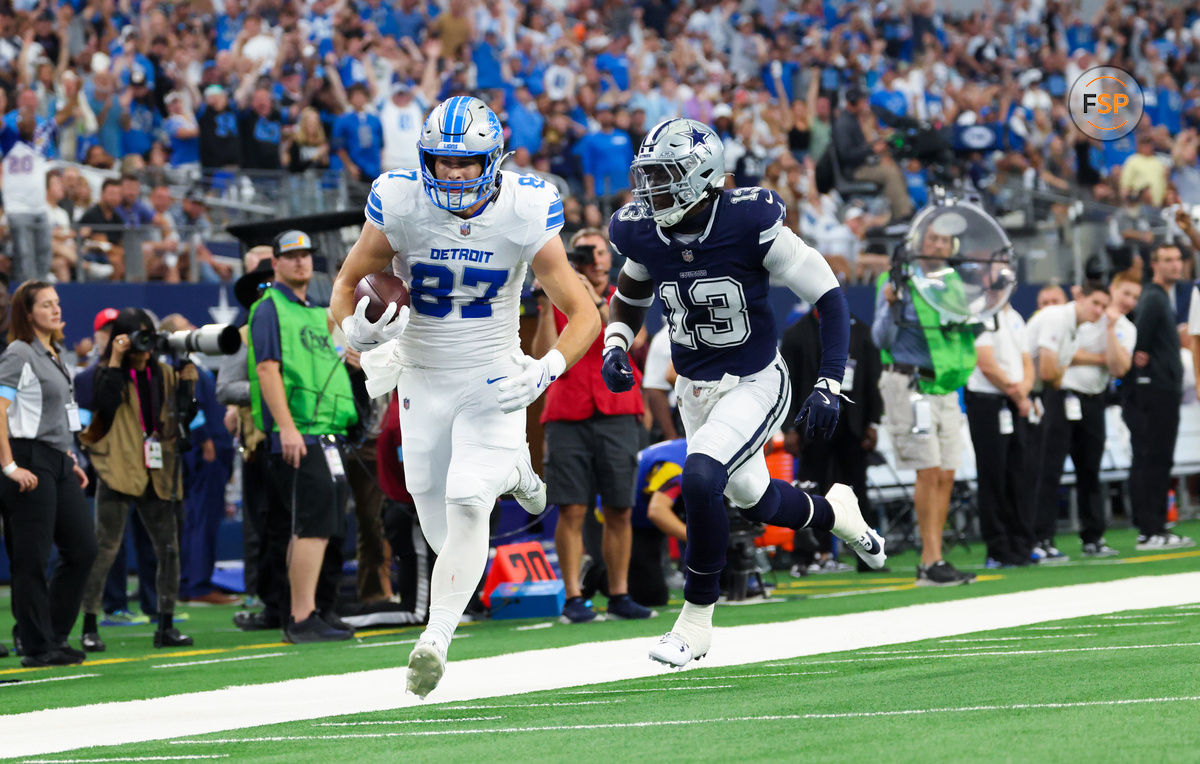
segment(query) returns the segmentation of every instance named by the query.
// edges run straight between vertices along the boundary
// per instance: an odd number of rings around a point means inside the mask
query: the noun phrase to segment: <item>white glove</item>
[[[498,388],[498,402],[503,412],[510,413],[526,408],[539,397],[552,381],[562,374],[566,366],[565,359],[557,349],[553,349],[540,359],[535,359],[518,351],[512,355],[512,360],[523,369],[520,373],[502,382]]]
[[[398,311],[395,303],[389,304],[377,321],[371,323],[364,314],[370,301],[370,297],[364,296],[359,301],[353,314],[343,319],[341,326],[349,347],[359,351],[368,351],[383,343],[400,336],[404,331],[409,320],[410,311],[408,306],[401,306]]]

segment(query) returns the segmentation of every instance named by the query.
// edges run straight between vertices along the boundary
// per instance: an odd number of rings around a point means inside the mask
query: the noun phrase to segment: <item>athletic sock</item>
[[[693,453],[686,458],[681,482],[687,517],[688,539],[685,556],[685,579],[684,592],[686,601],[703,605],[715,603],[720,595],[720,576],[726,561],[726,552],[729,541],[729,522],[724,503],[723,493],[728,477],[723,465],[705,454]]]
[[[695,646],[702,641],[712,628],[712,620],[715,604],[699,605],[685,600],[672,631],[686,638],[690,645]]]
[[[84,613],[83,622],[83,633],[94,633],[98,632],[98,618],[97,614]]]
[[[447,651],[456,628],[482,576],[487,559],[490,508],[449,504],[447,508],[447,538],[434,565],[431,582],[431,600],[428,624],[420,639],[434,642],[443,652]]]
[[[820,530],[830,530],[833,524],[833,513],[830,504],[824,497],[807,493],[786,481],[772,478],[767,490],[757,504],[752,507],[741,510],[743,515],[753,521],[787,528],[798,529],[808,527]]]

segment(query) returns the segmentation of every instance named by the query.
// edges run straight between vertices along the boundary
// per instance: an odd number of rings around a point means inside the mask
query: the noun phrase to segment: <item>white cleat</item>
[[[706,635],[694,637],[690,640],[678,632],[673,631],[666,634],[650,649],[649,654],[650,659],[675,668],[682,668],[693,660],[698,660],[705,656],[711,644],[711,630]]]
[[[545,511],[547,500],[547,488],[545,484],[533,469],[527,446],[519,457],[516,465],[513,470],[503,493],[511,494],[524,510],[535,517],[540,515]]]
[[[861,514],[857,498],[852,489],[847,485],[838,483],[833,485],[825,495],[826,500],[830,503],[834,516],[833,533],[855,551],[861,559],[874,569],[882,568],[886,562],[887,556],[884,549],[885,541],[877,532],[868,526]]]
[[[409,657],[406,689],[423,699],[436,688],[445,671],[446,657],[444,652],[440,650],[436,644],[430,641],[419,641],[414,647]]]

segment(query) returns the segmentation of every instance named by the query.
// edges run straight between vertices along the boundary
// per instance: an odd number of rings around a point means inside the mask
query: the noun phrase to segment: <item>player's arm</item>
[[[850,315],[844,292],[828,263],[816,250],[803,242],[794,232],[783,226],[781,217],[775,228],[761,233],[760,240],[774,233],[774,238],[764,260],[764,266],[771,275],[773,283],[785,285],[798,296],[812,304],[818,312],[821,349],[821,358],[817,379],[812,393],[802,406],[796,421],[797,427],[802,420],[807,420],[806,435],[811,439],[820,433],[830,438],[835,430],[840,410],[839,398],[847,360],[850,336]]]
[[[518,351],[514,359],[524,368],[521,373],[507,379],[499,385],[497,400],[502,410],[508,413],[527,407],[560,375],[583,356],[599,334],[601,325],[599,313],[567,259],[565,249],[559,236],[553,235],[533,257],[531,265],[534,273],[552,304],[566,315],[567,323],[554,345],[537,360]]]
[[[610,319],[605,331],[605,343],[601,373],[606,386],[613,392],[624,392],[632,389],[635,381],[628,355],[628,351],[642,327],[646,310],[653,302],[654,284],[646,268],[632,259],[627,259],[618,277],[618,287],[610,303]]]
[[[564,367],[552,376],[560,374],[583,356],[599,334],[601,326],[599,313],[567,259],[565,250],[560,237],[554,236],[537,252],[532,261],[532,269],[551,303],[567,316],[568,322],[547,355],[558,351],[564,362]]]
[[[686,543],[687,539],[687,532],[685,523],[672,510],[674,499],[668,493],[656,492],[650,498],[647,509],[647,518],[663,533]]]
[[[407,324],[409,309],[406,305],[397,310],[394,304],[388,306],[376,322],[366,320],[365,311],[370,299],[364,296],[356,305],[354,301],[354,289],[363,277],[387,269],[395,253],[393,247],[384,233],[369,220],[364,225],[359,238],[349,252],[333,284],[330,306],[333,317],[346,334],[348,345],[355,350],[366,351],[400,335]]]

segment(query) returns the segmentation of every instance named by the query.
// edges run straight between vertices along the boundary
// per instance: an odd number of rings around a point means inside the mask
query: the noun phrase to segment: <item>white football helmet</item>
[[[726,175],[722,142],[713,130],[701,122],[684,118],[676,118],[661,122],[649,131],[631,167],[634,200],[645,207],[658,225],[669,228],[679,222],[687,212],[706,198],[708,189],[722,189]]]
[[[504,142],[503,132],[498,117],[481,99],[457,95],[437,105],[426,118],[418,145],[423,183],[427,195],[436,206],[451,211],[467,209],[490,194],[497,187]],[[482,163],[482,173],[476,180],[456,181],[438,179],[434,171],[434,162],[439,157],[475,157]]]

